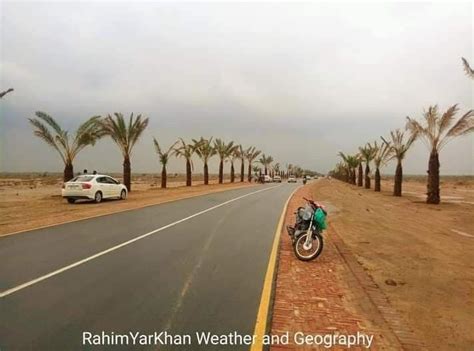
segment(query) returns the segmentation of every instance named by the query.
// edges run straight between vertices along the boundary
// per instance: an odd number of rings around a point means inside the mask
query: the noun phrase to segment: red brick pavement
[[[284,230],[281,237],[278,266],[274,295],[274,302],[271,327],[271,335],[280,335],[290,332],[290,345],[271,345],[271,351],[284,350],[328,349],[322,346],[302,346],[292,343],[294,333],[299,332],[312,335],[321,334],[354,334],[358,332],[375,336],[370,350],[399,350],[404,348],[399,338],[372,298],[385,300],[378,290],[369,295],[368,290],[377,288],[365,282],[372,281],[363,270],[354,269],[353,264],[358,265],[357,261],[351,262],[351,255],[330,225],[324,236],[325,240],[322,254],[315,260],[308,262],[299,261],[294,255],[290,239],[286,232],[286,224],[293,224],[295,209],[305,203],[302,196],[311,197],[311,186],[305,186],[297,191],[289,203]],[[394,314],[386,301],[382,301],[382,308],[387,308],[389,313]],[[348,349],[341,346],[333,346],[331,350]],[[353,346],[350,350],[362,350],[367,348]]]

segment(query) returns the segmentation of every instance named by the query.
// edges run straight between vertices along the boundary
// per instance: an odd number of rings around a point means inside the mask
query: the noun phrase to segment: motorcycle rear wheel
[[[305,250],[304,245],[306,240],[307,234],[305,234],[298,237],[298,238],[293,246],[294,252],[297,258],[303,261],[309,261],[314,259],[318,257],[321,253],[323,249],[323,239],[320,234],[316,234],[312,241],[312,245],[309,250]]]

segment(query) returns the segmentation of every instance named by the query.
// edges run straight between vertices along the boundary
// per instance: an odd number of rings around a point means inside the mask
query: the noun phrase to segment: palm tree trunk
[[[124,184],[129,192],[131,192],[131,164],[130,159],[129,157],[125,157],[123,163],[123,180]]]
[[[186,186],[191,186],[192,184],[192,172],[191,163],[190,159],[187,159],[186,162]]]
[[[162,168],[161,177],[161,188],[166,188],[167,186],[167,174],[166,165],[163,164]]]
[[[223,159],[221,159],[219,165],[219,184],[222,184],[223,182]]]
[[[230,176],[231,180],[230,179],[231,183],[234,183],[235,179],[235,171],[233,161],[231,164]]]
[[[244,182],[244,161],[242,158],[241,163],[240,179],[240,182]]]
[[[402,189],[403,173],[401,161],[402,160],[398,160],[398,161],[395,174],[394,183],[394,190],[393,195],[396,196],[402,196]]]
[[[378,167],[376,167],[375,176],[375,182],[374,189],[376,192],[380,192],[381,190],[381,179],[380,172]]]
[[[426,202],[429,204],[440,204],[440,185],[439,187],[440,181],[439,170],[440,166],[439,159],[439,155],[437,151],[433,149],[430,154],[428,174],[427,191],[427,198]]]
[[[264,171],[264,175],[267,175],[267,168],[265,164]]]
[[[346,169],[345,172],[345,181],[348,183],[350,183],[351,176],[350,173],[350,169]]]
[[[74,178],[73,164],[71,163],[67,163],[69,164],[66,164],[64,169],[63,176],[63,181],[66,182],[67,182],[73,178]]]
[[[358,174],[357,185],[360,187],[364,186],[363,185],[363,172],[362,161],[358,166]]]
[[[352,176],[351,183],[354,185],[356,185],[356,172],[355,167],[352,171]]]
[[[368,161],[366,164],[365,173],[365,187],[366,189],[370,189],[371,185],[369,173],[370,173],[370,169]]]
[[[252,179],[252,168],[251,168],[252,166],[250,161],[249,160],[248,167],[248,182],[250,183]]]
[[[209,178],[208,165],[206,161],[204,164],[204,184],[207,185],[209,184]]]

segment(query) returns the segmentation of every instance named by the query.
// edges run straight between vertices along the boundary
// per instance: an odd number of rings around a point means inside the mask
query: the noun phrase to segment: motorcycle
[[[294,226],[287,225],[287,231],[291,238],[294,252],[297,258],[303,261],[309,261],[318,257],[321,253],[323,249],[323,239],[322,232],[326,227],[325,219],[327,215],[327,213],[323,206],[309,199],[302,197],[308,203],[303,207],[299,207],[295,213],[296,217]]]

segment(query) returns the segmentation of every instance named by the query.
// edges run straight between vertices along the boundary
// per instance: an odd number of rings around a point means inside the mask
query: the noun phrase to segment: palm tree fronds
[[[451,124],[455,116],[459,109],[458,110],[457,103],[449,108],[448,109],[442,116],[439,120],[438,125],[439,134],[437,135],[442,135]]]
[[[132,150],[141,135],[148,125],[149,119],[144,117],[144,120],[140,114],[134,119],[133,113],[130,114],[128,126],[126,123],[123,114],[115,112],[114,114],[115,118],[109,115],[100,122],[101,126],[101,133],[104,135],[109,135],[112,139],[119,147],[124,157],[125,158],[129,158]]]
[[[453,137],[462,135],[466,134],[470,132],[474,126],[474,110],[469,110],[468,112],[464,114],[452,128],[448,131],[446,135],[449,137]]]
[[[41,111],[37,111],[35,114],[36,116],[48,124],[56,133],[60,135],[64,132],[57,122],[54,119],[54,118],[47,114]]]
[[[467,60],[463,57],[462,58],[463,67],[466,73],[469,77],[474,78],[474,71],[470,66]]]

